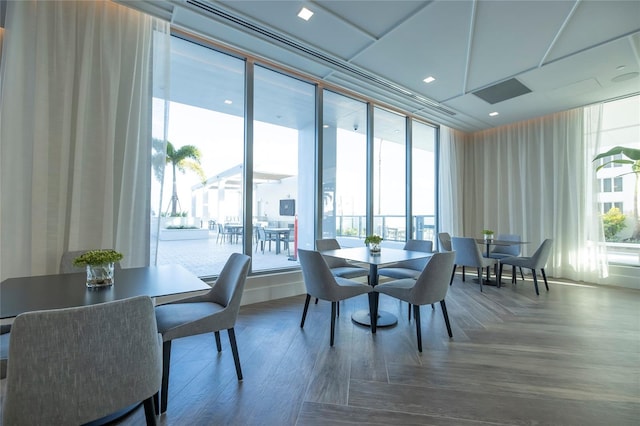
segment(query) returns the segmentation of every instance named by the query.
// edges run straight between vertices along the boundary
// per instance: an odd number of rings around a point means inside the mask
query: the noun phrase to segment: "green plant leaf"
[[[596,156],[593,160],[594,161],[607,157],[615,155],[622,154],[632,160],[636,161],[640,160],[640,149],[628,148],[629,147],[616,146],[608,151],[600,154]]]

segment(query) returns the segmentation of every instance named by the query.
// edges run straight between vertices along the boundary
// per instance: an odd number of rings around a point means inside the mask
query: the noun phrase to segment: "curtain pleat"
[[[75,2],[26,2],[8,2],[1,72],[2,96],[0,113],[1,171],[0,218],[2,237],[1,277],[57,273],[62,252],[112,246],[126,255],[121,264],[127,267],[149,264],[149,247],[144,230],[148,237],[151,158],[152,51],[154,30],[169,34],[169,24],[109,1]]]
[[[519,234],[529,243],[523,246],[523,255],[532,255],[545,238],[554,238],[553,250],[546,269],[550,275],[584,281],[597,282],[607,274],[601,234],[597,233],[600,221],[594,209],[594,169],[591,160],[595,154],[595,147],[585,139],[585,111],[581,108],[474,133],[469,136],[469,143],[465,145],[463,181],[464,204],[464,236],[479,236],[482,229],[492,229],[499,233]]]

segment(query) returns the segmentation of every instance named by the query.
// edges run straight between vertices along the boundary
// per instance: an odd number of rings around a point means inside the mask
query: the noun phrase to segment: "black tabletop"
[[[151,297],[157,297],[210,289],[211,287],[180,265],[156,266],[115,270],[114,285],[104,288],[90,289],[86,287],[86,273],[65,274],[12,278],[4,280],[0,285],[0,319],[15,317],[20,313],[37,310],[54,309],[88,305],[123,299],[141,295],[147,295]]]
[[[367,263],[371,265],[383,265],[407,260],[431,257],[432,253],[389,248],[383,247],[379,253],[372,254],[367,247],[356,247],[352,248],[344,248],[333,250],[320,251],[323,255],[341,258],[349,260]]]

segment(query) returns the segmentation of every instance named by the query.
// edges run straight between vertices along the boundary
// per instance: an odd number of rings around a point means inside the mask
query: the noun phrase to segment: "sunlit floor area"
[[[381,297],[381,308],[397,315],[398,325],[381,329],[373,336],[369,329],[351,322],[351,313],[367,307],[366,295],[341,303],[334,348],[329,346],[330,303],[311,304],[304,329],[299,326],[305,296],[301,296],[242,306],[235,330],[245,379],[238,382],[226,335],[223,331],[223,352],[217,353],[212,333],[176,340],[173,344],[168,411],[158,419],[161,425],[400,425],[637,425],[640,412],[640,291],[551,279],[548,293],[542,286],[540,296],[536,296],[530,279],[498,288],[485,286],[483,294],[471,280],[463,282],[458,274],[446,298],[454,338],[449,340],[439,305],[422,307],[423,353],[416,351],[415,323],[407,318],[407,305],[387,297]],[[141,407],[129,417],[118,422],[122,425],[144,425],[144,415]]]

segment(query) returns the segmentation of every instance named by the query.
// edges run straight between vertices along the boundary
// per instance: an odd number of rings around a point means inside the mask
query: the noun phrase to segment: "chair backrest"
[[[251,258],[246,255],[238,253],[232,253],[209,292],[202,298],[227,307],[228,316],[234,323],[239,311],[241,299],[247,276],[249,272]],[[234,326],[232,322],[229,328]]]
[[[553,240],[551,239],[545,239],[536,251],[531,257],[532,269],[540,269],[545,267],[549,256],[551,251]]]
[[[408,240],[404,246],[404,250],[424,252],[428,253],[432,253],[433,245],[432,241],[428,240]],[[429,262],[430,258],[423,258],[419,259],[415,259],[399,262],[392,267],[406,268],[418,271],[422,271],[427,263]]]
[[[417,279],[409,298],[413,304],[421,305],[434,303],[445,299],[448,290],[455,257],[455,252],[451,251],[434,253],[422,272]]]
[[[340,243],[335,239],[317,239],[316,242],[316,249],[319,251],[332,250],[336,250],[341,248]],[[323,256],[329,268],[333,268],[353,266],[349,262],[344,259],[328,256]]]
[[[340,244],[339,243],[336,239],[320,239],[316,240],[316,249],[319,251],[332,250],[336,250],[341,248]]]
[[[325,300],[329,300],[333,301],[337,300],[335,291],[338,285],[324,257],[319,252],[310,250],[298,249],[298,256],[307,293],[312,296]]]
[[[445,232],[442,232],[438,234],[438,238],[440,242],[440,244],[443,250],[448,251],[452,251],[451,242],[451,238],[450,234]]]
[[[495,246],[491,253],[502,254],[513,256],[520,256],[521,248],[520,244],[513,244],[515,245],[503,246]],[[520,235],[514,234],[498,234],[496,239],[504,241],[511,241],[520,242],[521,240]]]
[[[475,239],[468,237],[452,237],[451,242],[452,250],[456,252],[454,264],[462,266],[482,267],[482,255]]]
[[[85,266],[78,267],[73,264],[73,260],[77,257],[85,253],[90,250],[80,250],[76,251],[70,251],[64,252],[61,258],[60,265],[60,274],[73,273],[83,272],[86,270]],[[115,269],[121,269],[120,262],[115,262]]]
[[[30,312],[19,315],[12,325],[7,372],[7,384],[3,414],[4,425],[25,424],[82,424],[98,419],[153,396],[160,389],[162,373],[162,357],[153,304],[147,295],[82,307]]]
[[[258,227],[257,229],[258,235],[258,239],[264,241],[266,240],[266,236],[265,229],[262,227]]]

